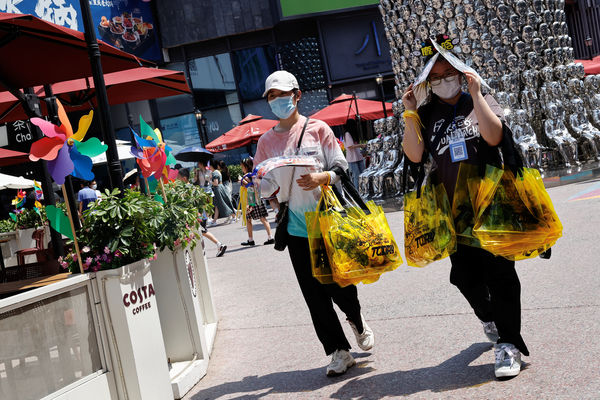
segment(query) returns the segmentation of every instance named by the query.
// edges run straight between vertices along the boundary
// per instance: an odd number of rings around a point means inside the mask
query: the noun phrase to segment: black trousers
[[[312,276],[309,242],[305,237],[290,236],[288,247],[290,256],[300,288],[309,310],[317,336],[321,342],[327,355],[337,350],[349,350],[351,347],[346,338],[337,315],[333,307],[332,300],[346,314],[347,318],[355,324],[360,333],[363,329],[356,286],[352,285],[343,288],[336,284],[322,284]]]
[[[514,345],[525,355],[530,354],[520,334],[521,324],[520,282],[515,269],[515,262],[494,255],[484,250],[459,244],[456,253],[450,256],[452,267],[450,275],[450,282],[458,287],[473,309],[477,317],[484,322],[494,321],[498,330],[499,336],[498,343],[510,343]]]

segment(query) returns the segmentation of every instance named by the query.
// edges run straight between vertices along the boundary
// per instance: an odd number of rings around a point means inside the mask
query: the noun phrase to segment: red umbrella
[[[0,167],[25,163],[25,162],[29,162],[29,154],[11,150],[3,148],[0,148]]]
[[[177,71],[142,67],[106,74],[104,75],[109,102],[112,105],[132,102],[176,95],[190,93],[184,73]],[[96,107],[96,100],[93,80],[90,78],[78,79],[52,84],[53,92],[66,107],[67,111],[83,110]],[[9,92],[0,92],[0,122],[7,122],[28,118],[21,107],[12,107],[18,100]],[[35,93],[41,96],[44,92],[43,86],[34,88]]]
[[[354,100],[354,96],[344,94],[331,101],[330,105],[312,115],[311,118],[321,120],[331,126],[344,125],[348,118],[357,118],[357,114],[359,114],[362,120],[374,120],[384,117],[383,106],[381,102],[361,99]],[[388,115],[393,115],[392,110],[392,104],[386,102],[385,106]],[[356,108],[356,103],[358,103],[358,113]]]
[[[205,148],[212,152],[220,152],[234,149],[245,146],[250,143],[257,142],[261,135],[275,126],[279,122],[275,120],[263,119],[263,117],[250,114],[238,123],[240,124],[218,138],[209,143]]]
[[[92,75],[87,45],[83,33],[45,21],[30,15],[4,13],[0,13],[0,60],[0,90],[17,89],[87,77]],[[109,73],[141,66],[151,66],[152,64],[98,40],[102,58],[103,73]]]

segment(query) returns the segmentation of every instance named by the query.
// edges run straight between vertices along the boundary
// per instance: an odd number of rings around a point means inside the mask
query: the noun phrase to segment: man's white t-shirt
[[[364,159],[361,153],[359,148],[350,149],[349,147],[355,145],[355,143],[350,133],[346,132],[344,136],[344,139],[346,151],[346,159],[349,163],[352,162],[356,162],[360,161]]]

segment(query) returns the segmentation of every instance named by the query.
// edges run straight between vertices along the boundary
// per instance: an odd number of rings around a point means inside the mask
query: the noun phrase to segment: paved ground
[[[342,377],[326,378],[324,369],[329,360],[324,354],[314,332],[287,254],[262,245],[244,249],[238,244],[247,238],[240,225],[218,226],[210,230],[230,247],[224,258],[209,257],[211,278],[220,321],[218,334],[208,373],[188,395],[186,399],[374,399],[407,397],[421,399],[600,399],[600,275],[598,268],[600,221],[600,180],[549,189],[564,226],[564,235],[555,246],[551,260],[536,259],[519,262],[517,266],[522,285],[523,335],[531,352],[524,371],[513,380],[497,381],[493,373],[494,356],[491,345],[486,342],[480,324],[457,289],[448,282],[449,262],[445,260],[421,269],[405,266],[385,275],[377,283],[359,286],[359,294],[364,313],[376,336],[376,346],[371,353],[353,352],[359,364]],[[388,219],[397,240],[402,240],[402,212],[388,213]],[[261,229],[254,236],[261,244],[267,236]],[[349,326],[345,326],[348,337],[354,342]],[[209,243],[209,254],[215,248]]]

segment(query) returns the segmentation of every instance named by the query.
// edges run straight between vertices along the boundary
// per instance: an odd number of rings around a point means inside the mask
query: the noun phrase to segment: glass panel
[[[97,371],[102,370],[98,341],[93,320],[87,285],[62,294],[58,295],[0,314],[0,399],[20,400],[39,399]]]
[[[217,107],[238,102],[238,98],[236,88],[234,75],[229,54],[218,55],[195,59],[189,62],[189,67],[193,93],[197,104],[201,109]]]
[[[201,141],[199,135],[197,122],[194,114],[188,114],[175,117],[162,119],[161,120],[161,129],[165,143],[171,147],[173,153],[176,154],[183,148],[189,146],[200,145]]]
[[[302,92],[302,96],[299,102],[298,106],[298,110],[302,115],[309,116],[313,114],[321,109],[325,107],[329,104],[327,95],[327,91],[324,89],[317,89],[319,90],[305,91]]]
[[[252,114],[261,116],[267,119],[278,119],[272,112],[268,103],[265,99],[264,99],[254,101],[245,103],[243,104],[246,115]]]
[[[264,91],[264,84],[267,77],[276,70],[275,55],[275,49],[271,46],[265,46],[249,49],[241,50],[233,52],[234,67],[240,94],[242,100],[253,100],[260,99]]]
[[[231,129],[238,124],[242,117],[239,106],[238,104],[227,107],[209,110],[206,111],[202,114],[206,117],[206,125],[208,138],[209,142],[215,139]]]

